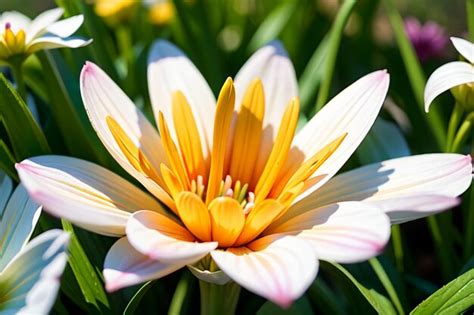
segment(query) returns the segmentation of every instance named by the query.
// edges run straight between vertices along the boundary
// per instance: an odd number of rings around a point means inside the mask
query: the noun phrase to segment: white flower
[[[86,62],[81,75],[81,93],[89,118],[103,144],[120,165],[169,209],[164,209],[155,199],[114,173],[90,162],[62,156],[42,156],[24,160],[16,166],[21,179],[33,199],[42,204],[51,214],[63,217],[88,230],[105,235],[121,237],[111,248],[103,264],[107,291],[112,291],[152,279],[157,279],[187,265],[203,281],[222,283],[231,279],[243,287],[282,306],[287,306],[302,295],[316,277],[319,259],[347,263],[363,261],[380,253],[390,237],[390,224],[412,220],[450,208],[459,203],[458,196],[470,186],[472,178],[471,157],[455,154],[431,154],[407,157],[377,163],[335,176],[364,138],[377,117],[388,90],[390,76],[384,71],[376,71],[361,78],[337,95],[300,130],[296,132],[299,106],[297,83],[294,69],[281,44],[273,43],[258,50],[236,75],[235,84],[229,77],[216,99],[202,75],[178,48],[166,41],[156,41],[151,51],[148,68],[148,84],[159,133],[118,86],[96,65]],[[210,255],[220,270],[206,270]]]
[[[457,50],[467,61],[460,61],[450,62],[440,67],[433,72],[427,81],[424,94],[425,111],[428,112],[430,105],[437,96],[452,88],[466,84],[471,92],[474,88],[474,44],[461,38],[451,37],[451,41]],[[474,107],[474,104],[465,104],[470,106]],[[469,91],[465,91],[467,94]]]
[[[44,12],[39,15],[33,20],[18,12],[14,11],[3,12],[0,16],[0,60],[5,61],[14,56],[19,55],[25,57],[39,50],[66,47],[75,48],[84,46],[88,44],[92,41],[76,37],[70,37],[83,23],[83,16],[79,15],[58,21],[64,12],[62,8],[56,8]]]
[[[9,177],[0,171],[0,314],[48,314],[54,304],[60,284],[59,279],[64,269],[67,258],[66,252],[69,241],[68,233],[58,230],[50,230],[38,236],[28,243],[30,237],[41,213],[41,207],[30,199],[22,184],[18,186],[10,197],[12,190],[12,183]]]

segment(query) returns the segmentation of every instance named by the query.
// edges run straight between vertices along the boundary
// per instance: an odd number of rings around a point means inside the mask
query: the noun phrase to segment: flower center
[[[137,170],[153,180],[164,189],[171,199],[167,204],[180,219],[185,227],[200,241],[217,241],[222,248],[244,245],[258,237],[270,224],[282,216],[297,196],[304,191],[310,177],[318,168],[337,148],[344,139],[345,134],[337,138],[315,154],[302,161],[288,160],[299,113],[299,101],[295,98],[290,101],[280,123],[280,127],[274,139],[265,138],[263,131],[264,106],[263,85],[258,79],[249,85],[239,110],[234,111],[235,93],[232,80],[228,79],[224,85],[218,98],[214,120],[214,132],[209,157],[205,153],[206,147],[201,145],[207,141],[202,138],[194,114],[183,93],[178,91],[174,93],[172,101],[172,116],[166,116],[174,122],[174,136],[171,133],[163,113],[159,113],[158,125],[163,147],[169,162],[161,164],[158,171],[140,149],[138,144],[129,138],[117,122],[109,116],[106,120],[112,134],[126,158]],[[265,151],[261,148],[272,148]]]
[[[14,54],[23,53],[25,50],[25,45],[26,35],[23,29],[18,30],[15,34],[12,30],[10,22],[7,22],[3,31],[0,37],[0,57],[6,57]]]

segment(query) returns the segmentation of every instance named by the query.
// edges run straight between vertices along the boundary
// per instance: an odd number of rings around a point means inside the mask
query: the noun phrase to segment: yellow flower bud
[[[159,25],[165,25],[169,23],[173,18],[175,14],[175,9],[173,4],[171,1],[167,1],[161,2],[162,1],[158,1],[152,6],[151,7],[149,13],[149,17],[152,24]]]
[[[142,1],[134,0],[96,0],[94,9],[96,14],[104,19],[109,25],[114,25],[129,21],[133,16],[136,6]]]

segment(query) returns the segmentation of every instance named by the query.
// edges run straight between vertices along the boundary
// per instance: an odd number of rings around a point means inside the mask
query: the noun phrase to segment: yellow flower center
[[[274,221],[283,215],[295,198],[308,187],[310,177],[331,155],[340,145],[347,134],[341,135],[314,155],[298,163],[286,163],[291,147],[297,124],[299,112],[299,100],[294,98],[288,103],[275,139],[270,143],[263,143],[263,123],[265,108],[263,85],[259,79],[254,80],[248,87],[239,110],[234,111],[235,93],[232,80],[228,78],[219,94],[214,121],[213,143],[210,152],[210,157],[206,158],[202,148],[200,134],[192,111],[183,93],[178,91],[174,93],[172,101],[172,116],[177,141],[173,140],[164,115],[160,112],[158,125],[163,145],[169,161],[168,165],[161,164],[160,170],[156,170],[113,118],[107,116],[107,124],[117,143],[131,164],[139,171],[155,181],[166,190],[174,202],[170,209],[178,216],[184,226],[200,241],[217,241],[220,248],[241,246],[255,239]],[[262,159],[260,148],[264,145],[272,147],[270,153],[262,163],[257,162]]]
[[[7,57],[11,55],[22,53],[25,51],[25,38],[26,40],[25,30],[21,29],[15,33],[11,30],[11,24],[7,22],[5,25],[5,28],[1,34],[0,32],[0,58],[3,57],[3,58]]]

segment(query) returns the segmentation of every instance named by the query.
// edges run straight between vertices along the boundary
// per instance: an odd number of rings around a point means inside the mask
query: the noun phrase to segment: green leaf
[[[169,309],[167,314],[183,314],[185,310],[185,301],[190,298],[190,290],[194,281],[196,281],[196,277],[186,270],[185,270],[182,275],[177,285],[171,301]]]
[[[379,314],[397,314],[391,302],[384,296],[373,289],[367,288],[354,278],[350,272],[340,265],[336,263],[326,263],[321,265],[324,267],[330,267],[328,271],[333,275],[335,279],[339,280],[337,284],[346,290],[346,294],[350,294],[349,298],[355,298],[356,292],[360,293],[365,300],[370,306],[374,310]]]
[[[404,28],[403,20],[395,5],[393,0],[385,0],[388,17],[390,21],[408,76],[419,109],[422,115],[426,117],[432,133],[435,137],[440,148],[443,148],[446,141],[446,129],[442,117],[443,117],[439,107],[431,105],[429,114],[424,113],[424,90],[426,82],[423,70],[417,57],[413,47],[408,38]]]
[[[344,29],[351,13],[355,6],[356,2],[355,0],[345,0],[341,7],[331,28],[328,43],[328,47],[327,58],[325,63],[324,72],[325,76],[318,95],[316,103],[316,111],[319,111],[325,104],[328,98],[333,75],[340,43]]]
[[[317,314],[321,313],[322,314],[341,315],[345,314],[343,306],[338,298],[335,293],[328,286],[321,277],[317,277],[316,279],[308,290],[307,294],[312,304],[316,306],[317,310]]]
[[[433,314],[460,314],[467,310],[471,306],[474,299],[474,269],[472,269],[447,284],[433,294],[415,308],[410,314],[414,315]]]
[[[407,143],[399,128],[393,123],[380,118],[378,118],[375,122],[372,128],[364,140],[358,148],[356,152],[358,158],[362,165],[404,156],[408,156],[411,154]],[[388,138],[391,141],[387,141]]]
[[[33,117],[27,106],[17,93],[8,82],[2,74],[0,74],[0,117],[4,124],[11,143],[16,161],[20,161],[28,157],[49,153],[50,151],[47,141],[41,129]]]
[[[14,166],[15,164],[15,159],[5,143],[1,138],[0,140],[0,169],[1,169],[9,176],[15,180],[18,181],[18,177]]]
[[[135,312],[138,306],[145,295],[155,282],[153,281],[148,281],[137,290],[137,291],[132,297],[128,303],[123,313],[123,315],[131,315],[135,314]]]
[[[64,230],[70,232],[71,238],[69,249],[70,254],[69,255],[68,262],[73,271],[75,277],[84,296],[86,302],[94,306],[98,311],[103,312],[104,310],[109,308],[109,303],[100,278],[94,267],[90,262],[83,248],[78,239],[72,224],[64,220],[61,220],[62,224]]]
[[[270,41],[276,39],[280,34],[296,10],[298,6],[298,1],[283,1],[271,11],[268,15],[260,25],[254,34],[248,45],[248,51],[252,52],[256,50]]]
[[[307,315],[314,314],[308,299],[305,295],[295,302],[291,307],[287,309],[283,309],[276,305],[268,301],[258,310],[257,315]]]
[[[42,65],[44,80],[47,86],[47,90],[49,98],[49,104],[51,108],[51,112],[58,126],[68,151],[74,156],[89,160],[95,160],[93,147],[86,135],[85,129],[80,120],[75,110],[68,92],[57,68],[57,65],[49,52],[40,52],[36,54]]]

